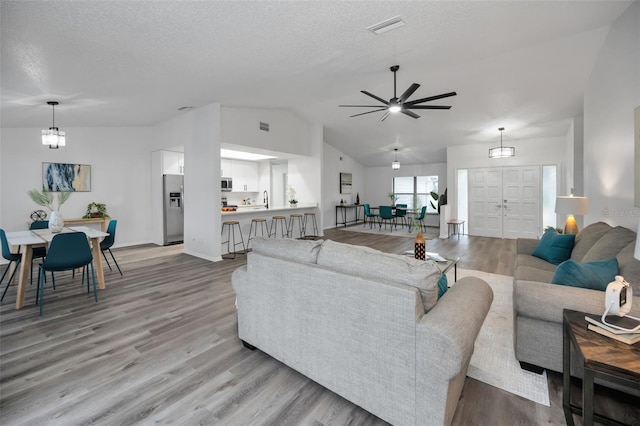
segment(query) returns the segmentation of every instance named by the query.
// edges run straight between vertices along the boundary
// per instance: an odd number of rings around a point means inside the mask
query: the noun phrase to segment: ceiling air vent
[[[269,125],[268,123],[260,122],[259,125],[260,130],[269,132]]]
[[[406,24],[401,16],[397,16],[392,18],[391,18],[368,27],[366,29],[377,35],[381,34],[406,25]]]

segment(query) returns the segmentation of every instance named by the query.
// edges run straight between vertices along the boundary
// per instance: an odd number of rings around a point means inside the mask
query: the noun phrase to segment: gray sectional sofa
[[[551,284],[552,278],[557,266],[537,257],[531,256],[539,240],[531,239],[518,239],[514,276],[514,340],[516,357],[524,368],[534,371],[544,369],[562,372],[562,312],[564,308],[596,314],[602,314],[604,310],[605,291]],[[640,262],[633,257],[636,238],[636,233],[624,227],[614,227],[600,221],[586,227],[576,235],[574,246],[570,257],[577,262],[590,262],[617,258],[621,275],[632,285],[634,295],[630,315],[640,317]]]
[[[232,282],[237,298],[239,337],[249,349],[257,348],[387,422],[397,425],[450,425],[463,387],[475,341],[493,299],[493,294],[487,283],[477,278],[462,278],[439,299],[437,284],[441,274],[436,265],[405,256],[382,253],[368,248],[329,241],[279,240],[256,239],[246,265],[233,271]]]

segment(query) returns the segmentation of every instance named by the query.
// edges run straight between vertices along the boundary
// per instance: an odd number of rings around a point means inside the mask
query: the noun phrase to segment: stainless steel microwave
[[[221,180],[221,191],[224,192],[231,192],[232,190],[232,178],[230,177],[222,177]]]

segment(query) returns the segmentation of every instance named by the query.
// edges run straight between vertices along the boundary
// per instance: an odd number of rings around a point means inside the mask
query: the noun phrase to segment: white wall
[[[365,167],[331,145],[324,143],[322,147],[323,156],[322,171],[322,182],[323,186],[322,197],[322,215],[324,219],[323,225],[324,229],[335,227],[336,223],[335,216],[335,206],[339,204],[342,198],[349,204],[355,203],[356,195],[360,194],[360,204],[368,203],[365,193],[367,176]],[[339,182],[340,173],[352,173],[352,194],[341,194]],[[354,215],[353,211],[348,214]]]
[[[634,131],[633,116],[634,110],[640,103],[640,3],[636,1],[612,25],[596,61],[595,66],[588,82],[584,98],[584,156],[585,194],[589,199],[589,214],[586,218],[585,223],[604,221],[612,225],[628,227],[635,230],[638,226],[638,209],[634,207]]]
[[[304,157],[296,157],[288,160],[288,184],[293,186],[296,191],[296,197],[300,203],[317,202],[321,212],[323,208],[323,186],[322,175],[323,171],[322,167],[323,161],[323,139],[324,137],[323,126],[315,124],[309,127],[307,148],[309,155]],[[319,231],[322,234],[324,219],[323,214],[321,213],[315,217]]]
[[[484,167],[494,167],[540,165],[556,165],[558,176],[562,176],[566,163],[566,153],[567,137],[560,137],[556,138],[537,138],[522,140],[510,140],[507,146],[515,146],[516,150],[515,157],[499,159],[488,159],[488,149],[494,147],[497,143],[479,143],[447,147],[447,175],[450,182],[448,196],[449,203],[452,209],[451,213],[454,218],[457,214],[457,170]],[[456,189],[456,193],[451,192]]]
[[[150,242],[151,229],[150,214],[150,153],[149,144],[152,139],[152,129],[144,127],[117,127],[95,128],[64,128],[67,138],[67,145],[54,151],[41,144],[41,128],[1,128],[1,199],[1,225],[6,231],[27,230],[30,212],[41,208],[28,198],[27,191],[33,188],[42,189],[42,162],[78,163],[91,165],[91,192],[74,192],[61,209],[61,214],[67,218],[79,218],[84,215],[88,202],[105,202],[110,216],[118,221],[115,246],[131,245]]]

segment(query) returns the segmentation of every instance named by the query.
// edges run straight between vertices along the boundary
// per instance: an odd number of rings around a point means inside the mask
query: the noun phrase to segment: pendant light
[[[65,131],[59,131],[58,127],[55,127],[55,106],[59,104],[57,101],[48,101],[47,104],[52,106],[53,114],[52,126],[47,130],[42,130],[42,145],[48,145],[50,149],[57,149],[61,146],[65,146],[66,144]]]
[[[490,148],[489,151],[489,158],[500,158],[515,157],[515,147],[503,147],[502,142],[502,133],[505,129],[503,126],[497,129],[500,131],[501,139],[500,143],[501,143],[500,147]]]
[[[394,148],[395,154],[394,160],[392,163],[392,169],[395,170],[399,170],[400,168],[400,163],[397,159],[397,153],[398,149],[396,148]]]

